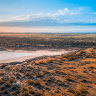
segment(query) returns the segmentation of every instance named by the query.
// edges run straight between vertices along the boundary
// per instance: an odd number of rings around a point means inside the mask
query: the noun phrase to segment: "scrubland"
[[[13,49],[17,50],[18,49],[31,50],[52,49],[63,49],[67,48],[65,49],[80,48],[78,49],[83,48],[89,48],[95,46],[96,46],[96,34],[44,34],[46,33],[38,34],[11,34],[13,33],[7,34],[9,33],[4,34],[0,33],[0,47],[2,47],[4,49]]]
[[[0,51],[9,49],[20,50],[22,49],[27,50],[56,49],[68,49],[74,50],[72,49],[77,49],[77,51],[72,53],[59,55],[60,56],[45,56],[36,58],[22,62],[0,64],[0,96],[96,96],[96,34],[7,34],[1,34],[0,32]]]
[[[88,48],[84,49],[68,54],[63,54],[59,56],[42,57],[39,59],[32,60],[23,62],[20,64],[16,63],[0,64],[0,95],[3,96],[96,96],[96,49],[95,47],[93,48]]]

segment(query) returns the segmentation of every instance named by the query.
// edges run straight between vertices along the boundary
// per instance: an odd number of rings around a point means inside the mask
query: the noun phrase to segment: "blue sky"
[[[90,28],[90,32],[96,32],[96,6],[96,0],[0,0],[0,28],[2,29],[0,32],[7,31],[4,29],[10,27],[8,31],[7,29],[8,32],[13,31],[14,28],[17,29],[18,32],[22,31],[22,32],[26,29],[27,32],[35,32],[35,28],[36,30],[38,27],[38,32],[43,32],[42,31],[48,32],[49,27],[50,28],[50,32],[55,32],[55,28],[56,28],[56,32],[59,32],[59,29],[61,33],[62,32],[71,32],[71,27],[72,28],[72,32],[79,32],[84,30],[81,30],[85,28],[85,31],[83,32],[89,32],[89,28]],[[70,30],[67,30],[67,29],[69,26]],[[72,26],[73,27],[74,25],[74,30],[73,30]],[[62,30],[60,30],[61,28]],[[40,31],[39,30],[40,28]]]

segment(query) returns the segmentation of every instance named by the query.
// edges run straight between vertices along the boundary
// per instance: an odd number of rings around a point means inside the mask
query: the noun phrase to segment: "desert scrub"
[[[27,82],[29,85],[33,85],[34,81],[32,80],[27,80]]]
[[[25,86],[21,87],[20,91],[21,89],[20,93],[21,92],[20,96],[34,96],[35,94],[35,90],[33,86],[27,87],[28,86]]]
[[[33,86],[29,86],[31,87],[28,87],[28,93],[33,94],[35,94],[35,88]]]
[[[22,76],[18,73],[16,73],[16,79],[20,79]]]
[[[15,78],[11,77],[13,78],[11,78],[6,82],[10,84],[17,81],[15,79]]]
[[[86,54],[86,51],[80,51],[79,55],[81,55],[81,56]]]
[[[70,89],[69,93],[70,92],[74,94],[74,96],[86,96],[88,93],[88,87],[83,84],[80,84],[79,88],[76,88]]]
[[[0,76],[3,76],[4,74],[4,70],[0,70]]]
[[[57,59],[55,58],[49,58],[45,61],[48,63],[52,63]]]
[[[74,82],[75,82],[74,77],[73,79],[71,75],[70,77],[71,74],[70,73],[66,73],[65,80],[65,81]]]
[[[4,78],[0,78],[0,84],[6,83],[5,82]]]
[[[58,63],[63,63],[63,59],[59,58],[61,59],[57,59]]]
[[[89,69],[91,68],[92,69],[96,68],[94,66],[90,66]]]
[[[38,80],[34,81],[34,82],[33,86],[39,89],[42,89],[44,87],[40,84],[42,83]]]
[[[36,59],[35,64],[39,65],[37,64],[46,64],[46,60],[37,60]]]
[[[35,64],[38,64],[36,65],[41,64],[51,63],[56,59],[54,58],[47,58],[49,59],[45,59],[37,60],[36,59]]]
[[[35,81],[31,80],[27,80],[27,83],[30,85],[35,87],[39,89],[42,89],[44,87],[40,84],[42,83],[38,80]]]
[[[85,82],[83,83],[89,82],[85,79],[82,79],[81,82]]]
[[[30,95],[28,96],[43,96],[43,90],[39,90],[32,86],[29,87],[28,86],[25,90],[25,93],[28,92],[26,93]],[[24,90],[24,89],[23,88],[23,90]],[[24,92],[23,91],[23,93],[24,93]]]
[[[60,71],[62,69],[60,67],[56,67],[54,71],[57,75]]]
[[[79,58],[78,57],[76,54],[72,54],[70,55],[66,55],[65,58],[69,61],[71,61]]]

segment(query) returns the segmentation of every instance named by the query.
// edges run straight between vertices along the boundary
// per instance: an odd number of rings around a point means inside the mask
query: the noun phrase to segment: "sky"
[[[76,32],[96,32],[96,0],[0,0],[0,32],[55,32],[63,32],[67,33]]]

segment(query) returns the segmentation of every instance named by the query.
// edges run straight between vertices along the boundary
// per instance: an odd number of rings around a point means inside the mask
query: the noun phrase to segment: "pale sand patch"
[[[0,52],[0,58],[1,56],[0,61],[0,63],[4,63],[17,62],[22,62],[28,59],[36,58],[37,57],[42,56],[46,56],[59,55],[69,53],[74,51],[75,50],[71,51],[60,50],[54,51],[46,50],[32,51],[16,50],[16,51],[9,50],[11,51],[4,51]]]

